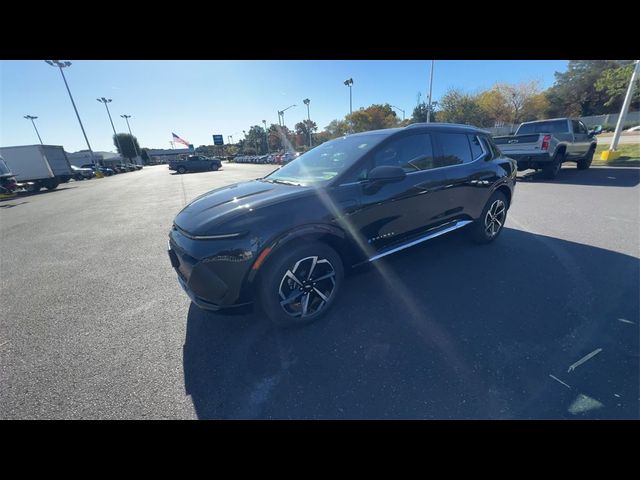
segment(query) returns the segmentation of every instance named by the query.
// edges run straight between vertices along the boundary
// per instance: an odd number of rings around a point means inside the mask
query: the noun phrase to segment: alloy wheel
[[[327,259],[316,256],[309,256],[296,262],[294,266],[286,271],[279,285],[280,305],[287,314],[293,317],[305,318],[315,314],[325,307],[335,288],[335,279],[336,273],[334,267]]]
[[[485,232],[489,238],[495,237],[502,227],[504,223],[506,215],[506,208],[505,203],[499,199],[492,203],[485,217]]]

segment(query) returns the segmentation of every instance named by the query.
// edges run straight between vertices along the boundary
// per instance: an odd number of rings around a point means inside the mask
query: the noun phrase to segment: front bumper
[[[169,236],[168,253],[172,265],[177,274],[179,283],[193,302],[201,308],[208,310],[218,310],[249,306],[252,302],[252,297],[245,286],[246,280],[255,259],[255,241],[249,238],[224,240],[192,240],[173,228]]]

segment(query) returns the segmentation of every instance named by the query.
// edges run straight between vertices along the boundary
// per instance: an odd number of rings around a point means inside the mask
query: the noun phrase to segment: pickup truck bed
[[[570,161],[576,161],[579,169],[589,168],[596,148],[596,142],[593,132],[588,132],[585,126],[578,120],[564,118],[522,123],[514,135],[494,137],[495,142],[505,155],[517,161],[519,171],[530,169],[542,170],[546,178],[555,178],[559,172],[563,162]]]

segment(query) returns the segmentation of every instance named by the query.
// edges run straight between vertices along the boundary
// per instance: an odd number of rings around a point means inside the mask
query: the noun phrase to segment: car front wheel
[[[334,303],[343,280],[344,270],[341,258],[334,249],[323,243],[303,244],[278,252],[264,265],[259,290],[259,302],[262,309],[277,326],[292,326],[310,323],[322,317]]]
[[[496,239],[502,230],[506,221],[508,207],[506,197],[501,191],[496,191],[490,198],[485,207],[480,218],[476,220],[472,226],[471,231],[472,238],[476,243],[483,244],[489,243]]]
[[[177,168],[177,172],[180,174],[184,174],[186,171],[185,167],[181,166]]]

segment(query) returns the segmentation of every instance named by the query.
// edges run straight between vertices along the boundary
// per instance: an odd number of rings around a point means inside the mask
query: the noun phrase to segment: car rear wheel
[[[185,167],[183,166],[181,166],[177,168],[177,172],[180,174],[184,174],[186,171]]]
[[[303,244],[277,252],[263,267],[259,290],[259,304],[268,317],[277,325],[282,327],[307,324],[317,320],[323,316],[334,303],[343,280],[344,272],[341,258],[333,248],[323,243]]]
[[[216,171],[220,168],[218,164],[214,163],[212,163],[210,167],[210,170],[215,171]]]
[[[563,152],[558,152],[554,157],[550,164],[544,166],[542,170],[544,178],[549,179],[555,179],[561,170],[561,166],[564,160],[565,156]]]
[[[484,208],[481,217],[475,221],[470,230],[473,241],[479,244],[484,244],[489,243],[496,239],[502,230],[506,221],[508,206],[506,196],[501,191],[496,191],[490,198]]]
[[[593,147],[588,150],[589,151],[585,157],[577,161],[577,168],[581,170],[585,170],[589,168],[592,162],[594,154],[595,148]]]

